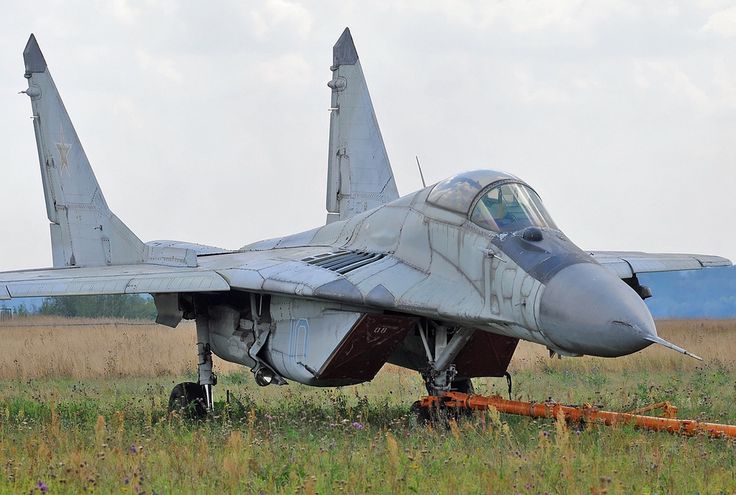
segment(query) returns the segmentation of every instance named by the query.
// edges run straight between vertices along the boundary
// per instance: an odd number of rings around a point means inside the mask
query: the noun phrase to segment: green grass
[[[421,395],[421,382],[411,374],[387,369],[373,383],[339,389],[316,389],[299,386],[257,388],[247,373],[220,377],[216,417],[198,423],[166,414],[167,395],[179,378],[11,381],[0,382],[0,493],[40,493],[39,481],[52,493],[119,493],[398,493],[731,493],[736,491],[736,443],[731,440],[685,437],[620,428],[591,427],[581,430],[555,422],[487,413],[462,421],[452,428],[419,426],[408,414],[409,405]],[[616,373],[577,369],[573,360],[539,371],[519,371],[515,376],[515,396],[525,400],[553,398],[564,403],[592,402],[614,410],[628,410],[659,400],[670,400],[680,407],[680,417],[735,423],[736,372],[722,367],[707,367],[675,373],[633,371]],[[479,393],[505,392],[505,380],[478,380]],[[238,398],[225,405],[225,390]]]

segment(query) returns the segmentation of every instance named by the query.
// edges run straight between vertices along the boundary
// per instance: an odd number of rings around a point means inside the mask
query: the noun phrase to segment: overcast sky
[[[305,230],[324,223],[331,49],[345,25],[352,30],[401,195],[422,187],[413,157],[419,155],[429,183],[466,169],[503,169],[522,177],[538,191],[558,225],[582,248],[716,254],[736,258],[736,4],[717,1],[688,2],[594,1],[495,2],[423,1],[297,3],[281,0],[257,2],[37,1],[5,3],[0,24],[0,208],[0,271],[51,265],[50,244],[28,97],[16,93],[26,87],[21,53],[30,32],[35,33],[111,208],[142,240],[175,239],[235,248],[257,240]]]

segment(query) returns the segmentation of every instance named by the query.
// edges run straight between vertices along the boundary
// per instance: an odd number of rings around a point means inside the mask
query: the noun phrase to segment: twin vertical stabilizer
[[[28,89],[24,92],[30,97],[47,212],[50,223],[54,268],[148,263],[179,266],[197,266],[195,250],[142,242],[109,208],[52,78],[35,37],[31,35],[23,52]],[[327,197],[328,222],[348,218],[399,198],[394,178],[357,53],[349,29],[346,28],[333,48],[333,78],[328,84],[332,91],[329,146]]]
[[[34,36],[31,35],[23,52],[28,89],[24,93],[31,98],[34,125],[47,211],[50,224],[54,268],[68,267],[97,266],[149,263],[172,265],[196,266],[196,254],[182,249],[147,246],[110,211],[67,112],[48,69],[46,62]]]
[[[333,78],[328,84],[332,91],[329,144],[327,195],[328,222],[347,218],[399,198],[394,178],[357,53],[349,30],[347,27],[333,48]]]

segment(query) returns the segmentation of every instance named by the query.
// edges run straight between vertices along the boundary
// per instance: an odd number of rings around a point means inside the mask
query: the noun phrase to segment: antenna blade
[[[424,188],[425,187],[426,189],[426,184],[422,169],[420,163],[418,156],[415,155],[415,157],[419,171],[421,179]]]

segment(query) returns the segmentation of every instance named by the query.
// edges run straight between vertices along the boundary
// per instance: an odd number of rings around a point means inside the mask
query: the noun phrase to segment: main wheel
[[[199,419],[205,417],[207,412],[204,387],[196,383],[188,382],[178,384],[174,387],[171,393],[168,406],[169,412],[176,411],[191,419]]]

